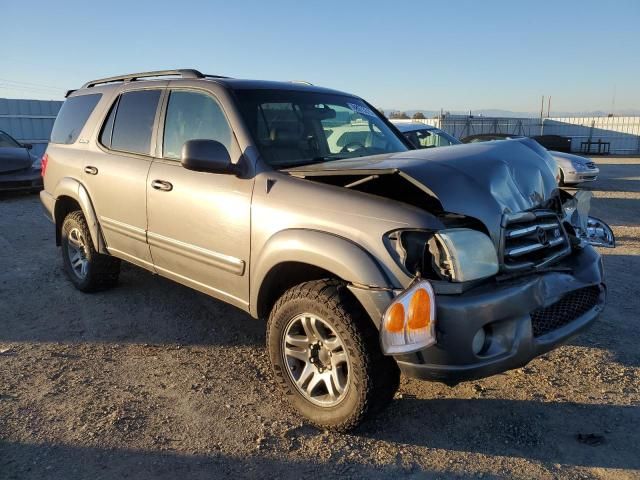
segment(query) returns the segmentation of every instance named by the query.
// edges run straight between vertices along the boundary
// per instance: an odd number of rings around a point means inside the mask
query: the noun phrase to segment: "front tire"
[[[91,292],[105,289],[115,286],[118,280],[120,268],[120,260],[110,256],[98,253],[94,248],[90,232],[82,211],[78,210],[68,214],[63,221],[61,232],[61,241],[63,265],[67,276],[77,289],[84,292]]]
[[[267,344],[275,378],[292,406],[310,423],[317,427],[346,432],[360,424],[369,412],[379,410],[390,402],[399,385],[399,370],[394,360],[383,355],[379,347],[378,332],[367,315],[342,282],[332,280],[320,280],[301,284],[288,290],[278,301],[272,310],[268,321]]]

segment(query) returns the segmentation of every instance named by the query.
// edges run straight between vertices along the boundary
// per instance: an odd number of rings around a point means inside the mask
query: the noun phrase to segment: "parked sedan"
[[[567,185],[585,182],[595,181],[599,174],[599,169],[592,160],[578,155],[568,153],[553,151],[549,151],[557,163],[560,170],[560,178],[559,183],[562,185]]]
[[[567,185],[595,181],[599,174],[599,170],[595,163],[590,159],[578,155],[557,151],[549,150],[549,153],[553,156],[557,163],[559,168],[559,176],[558,180],[561,185]],[[494,133],[490,134],[479,134],[466,137],[461,141],[464,143],[472,143],[497,140],[502,140],[514,138],[522,138],[522,136],[507,134]],[[536,139],[535,136],[530,138]]]
[[[0,129],[0,191],[38,191],[42,189],[41,165],[41,160],[31,153],[31,144],[21,144],[8,134]]]

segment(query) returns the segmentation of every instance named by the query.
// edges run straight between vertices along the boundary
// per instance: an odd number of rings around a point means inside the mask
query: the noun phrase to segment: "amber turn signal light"
[[[409,353],[423,349],[436,343],[435,326],[435,296],[431,284],[426,280],[417,280],[394,299],[384,313],[381,331],[381,343],[384,354],[391,354]]]

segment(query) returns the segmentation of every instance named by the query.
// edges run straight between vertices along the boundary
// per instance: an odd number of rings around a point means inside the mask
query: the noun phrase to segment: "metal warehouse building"
[[[0,129],[6,132],[20,142],[33,144],[33,153],[41,156],[45,151],[56,116],[63,102],[59,101],[50,101],[0,98]]]

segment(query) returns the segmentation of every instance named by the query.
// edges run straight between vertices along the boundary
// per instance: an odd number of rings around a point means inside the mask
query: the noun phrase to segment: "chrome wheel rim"
[[[87,249],[86,241],[81,231],[77,228],[73,228],[68,232],[67,243],[67,252],[71,267],[74,273],[78,278],[83,279],[86,277],[88,268]]]
[[[308,400],[317,405],[324,407],[330,407],[336,405],[342,401],[347,393],[351,368],[348,354],[341,338],[327,322],[313,314],[303,313],[291,319],[284,330],[282,341],[282,351],[286,368],[291,379],[299,392]]]

